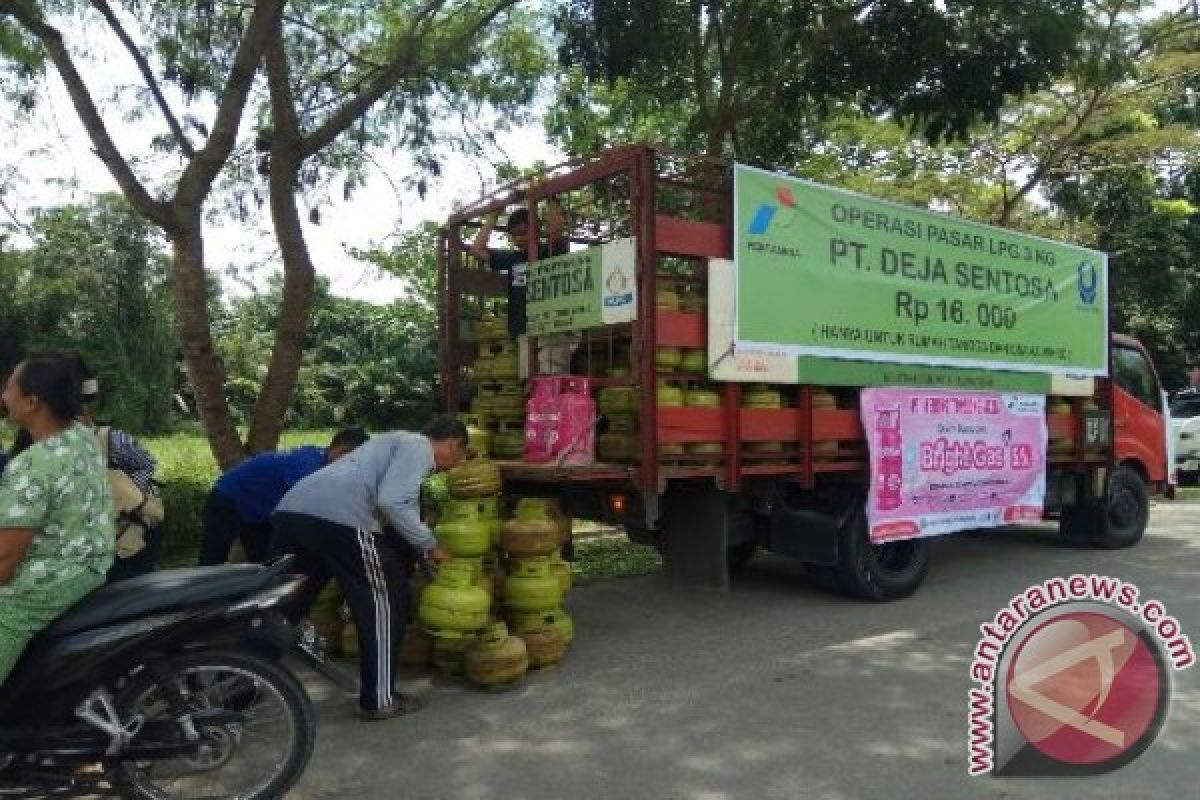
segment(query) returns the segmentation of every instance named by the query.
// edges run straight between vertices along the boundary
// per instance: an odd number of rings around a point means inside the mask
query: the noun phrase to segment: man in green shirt
[[[114,544],[112,501],[103,462],[94,436],[76,420],[82,406],[80,375],[70,359],[56,357],[28,358],[13,371],[0,398],[0,405],[12,422],[28,433],[31,445],[14,456],[0,477],[0,682],[5,680],[32,637],[104,582],[113,560]]]

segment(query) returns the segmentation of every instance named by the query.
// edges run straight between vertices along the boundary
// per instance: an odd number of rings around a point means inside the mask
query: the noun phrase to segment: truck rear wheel
[[[736,573],[745,567],[758,550],[758,545],[757,541],[745,541],[739,543],[730,545],[727,549],[727,561],[730,573]]]
[[[838,581],[848,594],[861,599],[876,602],[887,602],[911,595],[922,583],[928,571],[929,563],[927,543],[922,539],[912,539],[877,545],[870,542],[865,510],[859,508],[843,527],[839,534],[838,563],[836,567]]]
[[[660,539],[659,532],[650,528],[645,525],[631,522],[625,522],[624,527],[627,537],[632,544],[647,546],[660,547]]]
[[[846,594],[845,589],[840,580],[837,567],[807,562],[802,566],[811,583],[819,589],[832,594]]]

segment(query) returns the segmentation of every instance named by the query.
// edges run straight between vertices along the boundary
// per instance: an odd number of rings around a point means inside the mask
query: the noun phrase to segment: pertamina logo
[[[796,200],[789,187],[780,184],[776,190],[776,196],[777,204],[766,202],[759,205],[747,230],[752,235],[763,235],[767,233],[775,220],[780,205],[792,210],[793,212],[797,210]],[[791,227],[792,221],[780,223],[779,227]]]
[[[1080,303],[1086,306],[1095,306],[1097,300],[1099,273],[1095,264],[1089,260],[1083,260],[1077,267],[1077,289]]]
[[[787,231],[796,226],[799,220],[799,210],[794,196],[790,188],[780,184],[776,189],[774,199],[778,202],[765,202],[759,205],[747,229],[747,233],[752,236],[765,236],[769,233],[773,234],[772,239],[762,240],[751,239],[746,242],[746,249],[759,254],[792,259],[802,259],[804,254],[795,244],[794,231]],[[785,214],[780,213],[781,206],[790,212]],[[781,242],[779,234],[786,231]]]

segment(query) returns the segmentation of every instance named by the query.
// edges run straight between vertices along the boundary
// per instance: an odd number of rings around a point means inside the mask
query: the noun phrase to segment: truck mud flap
[[[789,508],[781,504],[776,506],[772,511],[769,538],[767,549],[776,554],[797,559],[803,562],[824,565],[836,565],[838,561],[838,546],[839,532],[843,525],[849,524],[850,515],[845,509],[840,513],[821,510]]]
[[[671,581],[688,586],[729,589],[728,561],[729,529],[731,513],[729,495],[707,482],[674,482],[663,498],[663,511],[659,542],[666,576]]]

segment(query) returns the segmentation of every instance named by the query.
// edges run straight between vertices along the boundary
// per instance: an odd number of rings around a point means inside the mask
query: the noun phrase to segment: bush
[[[144,439],[143,443],[152,453],[158,462],[156,478],[160,484],[165,508],[165,520],[163,525],[164,549],[159,566],[188,566],[196,564],[202,529],[202,510],[206,496],[219,475],[219,471],[204,438],[182,434],[166,437]]]
[[[163,527],[164,550],[160,563],[162,567],[195,565],[202,534],[202,513],[205,499],[220,474],[205,437],[196,435],[179,434],[170,436],[143,439],[142,442],[158,461],[157,480],[161,486],[166,515]],[[307,444],[327,445],[332,435],[332,431],[294,431],[284,435],[279,447],[287,449]]]

